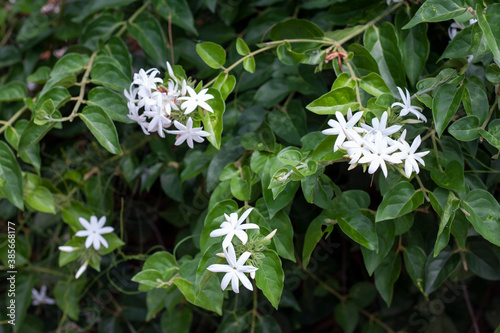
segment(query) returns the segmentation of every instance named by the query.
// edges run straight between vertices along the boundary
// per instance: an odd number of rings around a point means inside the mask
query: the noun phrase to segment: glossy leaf
[[[216,69],[221,68],[225,64],[226,60],[226,53],[224,49],[220,45],[210,42],[204,42],[196,45],[196,51],[205,63],[212,68]]]
[[[13,153],[9,147],[4,141],[0,141],[0,191],[6,196],[8,200],[18,208],[22,210],[24,209],[23,198],[23,186],[21,169]]]
[[[476,231],[480,234],[487,240],[500,247],[500,206],[497,201],[489,192],[482,190],[473,190],[467,194],[466,198],[460,202],[460,206],[470,215],[466,215],[467,218],[471,223]]]
[[[139,44],[144,51],[153,61],[156,66],[164,67],[167,60],[167,55],[166,44],[167,46],[166,38],[160,24],[156,18],[150,14],[142,12],[133,23],[127,22],[127,30]]]
[[[409,183],[405,181],[399,183],[387,193],[384,196],[382,202],[377,209],[376,222],[377,222],[402,216],[416,209],[419,205],[423,203],[423,193],[420,191],[415,191],[413,186]]]
[[[440,137],[456,112],[460,104],[462,97],[463,92],[465,87],[463,86],[458,89],[454,86],[450,84],[447,84],[440,87],[437,91],[433,100],[432,108],[433,116],[437,132],[439,137]]]
[[[346,114],[349,108],[353,111],[357,110],[359,107],[359,103],[356,102],[356,95],[355,91],[351,88],[347,87],[341,87],[333,90],[329,92],[307,105],[306,108],[310,111],[317,114],[323,115],[327,115],[334,114],[338,111],[344,114]]]
[[[0,88],[0,102],[7,102],[23,100],[26,97],[27,93],[26,85],[24,83],[16,81],[14,81],[6,84],[1,87]]]
[[[263,293],[271,303],[276,310],[278,307],[284,285],[284,273],[281,265],[281,261],[275,251],[270,250],[263,251],[264,257],[257,266],[259,268],[255,274],[255,282],[257,286]]]
[[[474,116],[468,116],[459,119],[450,126],[448,130],[450,134],[454,136],[457,140],[464,141],[471,141],[477,139],[479,136],[479,121],[478,117]]]
[[[403,29],[408,29],[422,22],[437,22],[449,20],[455,17],[457,17],[465,13],[467,9],[466,5],[464,0],[447,0],[443,1],[439,0],[428,0],[422,4],[417,12],[410,22],[403,27]]]
[[[98,141],[105,149],[114,154],[121,154],[122,152],[119,142],[117,133],[114,124],[109,117],[100,107],[94,106],[86,106],[79,115],[80,117]]]
[[[171,19],[172,24],[176,25],[183,29],[187,30],[196,35],[198,34],[195,24],[194,19],[187,1],[185,0],[152,0],[153,4],[157,12],[167,21]]]

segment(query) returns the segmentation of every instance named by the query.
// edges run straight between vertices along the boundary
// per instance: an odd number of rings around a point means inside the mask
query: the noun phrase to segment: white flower
[[[405,130],[398,141],[397,144],[400,151],[392,155],[394,157],[404,161],[405,163],[405,174],[407,178],[410,178],[412,172],[415,171],[418,175],[419,169],[418,162],[424,166],[425,166],[425,161],[421,158],[429,153],[429,151],[417,153],[416,152],[421,143],[420,135],[415,138],[411,146],[405,140],[406,130]]]
[[[142,130],[143,130],[144,134],[148,135],[150,134],[147,129],[148,129],[149,124],[145,115],[144,114],[140,115],[139,115],[137,107],[133,108],[134,107],[129,106],[129,114],[126,116],[130,119],[136,122],[140,125]]]
[[[383,137],[387,137],[392,134],[396,133],[402,126],[398,125],[394,125],[387,128],[386,128],[388,116],[387,111],[385,111],[382,115],[380,120],[377,118],[373,118],[372,121],[372,126],[370,127],[371,126],[365,124],[361,124],[362,128],[365,129],[370,135],[370,133],[375,135],[379,132],[381,133]]]
[[[194,89],[188,86],[185,86],[190,96],[180,97],[179,100],[186,100],[182,103],[181,107],[186,115],[192,112],[199,106],[208,111],[213,113],[213,109],[205,102],[214,98],[214,96],[206,93],[209,89],[203,89],[197,94]]]
[[[87,237],[85,244],[86,248],[89,248],[93,243],[93,247],[97,250],[99,250],[101,243],[108,249],[108,244],[106,240],[100,235],[113,232],[113,228],[109,226],[103,227],[106,222],[106,216],[101,217],[98,221],[96,216],[90,216],[90,223],[83,218],[79,218],[79,221],[86,230],[81,230],[76,232],[75,236],[80,237]]]
[[[469,22],[470,25],[472,25],[478,22],[478,20],[476,19],[470,19]]]
[[[139,86],[144,88],[146,90],[152,90],[156,89],[156,84],[159,83],[161,84],[163,82],[161,78],[156,78],[156,76],[159,72],[156,68],[152,68],[147,71],[144,71],[144,69],[140,69],[139,73],[135,73],[134,75],[134,79],[133,84],[135,84]]]
[[[392,3],[390,2],[397,3],[404,1],[402,0],[386,0],[387,5],[389,5]]]
[[[338,135],[334,145],[334,152],[338,150],[342,145],[346,138],[350,138],[352,132],[363,132],[362,128],[354,127],[354,125],[358,123],[361,118],[363,114],[363,111],[357,112],[353,117],[351,111],[349,108],[347,116],[348,121],[346,122],[341,112],[337,111],[335,115],[338,121],[331,119],[328,122],[328,124],[331,128],[322,131],[323,134],[328,135]]]
[[[59,246],[58,249],[63,252],[69,252],[67,253],[73,252],[79,249],[78,247],[66,246]]]
[[[77,279],[84,273],[87,268],[88,264],[88,261],[85,261],[83,265],[80,267],[75,276],[76,280]]]
[[[342,146],[347,152],[351,160],[350,160],[349,164],[353,164],[357,163],[361,156],[365,154],[370,153],[370,151],[366,146],[365,139],[355,132],[352,137],[352,140],[344,142]]]
[[[451,41],[455,36],[456,36],[459,29],[463,29],[462,28],[457,22],[453,22],[448,29],[448,34]]]
[[[239,281],[248,289],[252,291],[254,290],[252,284],[248,278],[244,273],[250,273],[253,277],[258,268],[249,265],[245,266],[244,265],[251,255],[251,252],[244,252],[237,261],[234,247],[230,244],[227,250],[223,247],[224,255],[229,265],[217,264],[212,264],[207,269],[213,272],[222,272],[226,273],[221,282],[221,289],[225,290],[231,280],[231,288],[235,293],[239,293]]]
[[[375,136],[375,143],[366,142],[367,147],[370,149],[370,153],[365,154],[362,158],[359,159],[359,163],[370,163],[368,170],[369,173],[372,174],[380,167],[383,172],[385,177],[387,177],[387,170],[386,161],[395,164],[403,163],[400,159],[390,155],[399,148],[396,145],[388,146],[388,142],[383,136],[382,132],[377,132]]]
[[[409,91],[405,88],[406,92],[406,96],[402,89],[399,87],[397,87],[398,90],[402,99],[403,103],[398,102],[392,103],[391,108],[398,106],[402,107],[400,114],[401,116],[405,116],[409,113],[416,115],[418,119],[422,119],[424,122],[428,122],[425,116],[421,113],[422,109],[421,107],[413,106],[411,103],[411,97]]]
[[[34,287],[32,290],[32,305],[39,306],[37,305],[46,304],[55,304],[55,300],[46,296],[46,291],[47,289],[45,285],[42,285],[42,286],[39,293]]]
[[[220,229],[213,230],[210,234],[210,237],[218,237],[226,235],[222,245],[223,249],[227,248],[231,243],[233,237],[236,236],[240,239],[243,245],[248,241],[248,236],[245,230],[248,229],[259,229],[258,225],[252,223],[248,223],[242,224],[250,214],[253,208],[249,208],[243,213],[238,220],[238,213],[231,213],[230,215],[224,214],[226,221],[220,224]]]
[[[202,130],[202,127],[193,128],[193,122],[191,118],[187,120],[186,126],[177,121],[174,121],[174,126],[179,130],[168,130],[167,133],[172,134],[177,134],[179,135],[175,143],[175,145],[179,146],[185,141],[187,140],[188,146],[193,149],[193,141],[200,143],[204,141],[203,137],[210,136],[210,133]]]
[[[166,113],[160,107],[156,107],[149,111],[145,111],[143,114],[148,117],[153,117],[149,124],[147,129],[149,132],[153,132],[157,131],[161,138],[165,138],[164,129],[170,127],[171,123],[170,119],[166,117]]]

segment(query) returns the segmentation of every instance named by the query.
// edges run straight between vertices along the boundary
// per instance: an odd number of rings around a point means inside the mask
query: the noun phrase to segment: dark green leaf
[[[281,261],[277,253],[271,250],[265,250],[263,253],[265,257],[258,262],[258,269],[255,274],[255,281],[257,286],[263,293],[271,303],[276,310],[278,307],[283,289],[284,283],[284,273],[282,268]]]
[[[449,20],[453,18],[457,17],[465,13],[467,9],[464,0],[427,0],[419,9],[415,15],[408,24],[406,24],[402,29],[408,29],[422,22],[437,22]]]
[[[15,156],[9,147],[4,141],[0,141],[0,191],[6,196],[9,201],[17,207],[22,210],[24,209],[23,200],[23,186],[21,170]]]
[[[197,35],[199,35],[195,27],[194,19],[188,4],[186,0],[153,0],[153,3],[157,12],[167,21],[171,19],[173,24],[174,24]]]
[[[10,82],[4,85],[0,88],[0,102],[7,102],[23,100],[26,96],[27,92],[26,86],[23,82],[19,82],[15,81],[14,82]]]
[[[460,104],[465,86],[463,86],[458,89],[453,85],[447,84],[440,87],[437,91],[433,99],[432,109],[436,130],[439,137],[440,137],[456,112]]]
[[[154,64],[158,66],[164,67],[167,60],[167,53],[166,46],[167,44],[165,36],[160,24],[156,18],[150,14],[142,12],[133,23],[127,22],[127,29],[129,32],[137,41],[146,54],[152,59]]]
[[[92,133],[98,141],[105,149],[114,154],[121,154],[122,152],[119,142],[117,133],[114,124],[107,114],[99,107],[95,106],[86,106],[79,115]]]
[[[329,92],[315,100],[306,106],[307,109],[312,112],[317,114],[324,115],[335,114],[337,110],[345,115],[350,108],[353,112],[359,108],[359,103],[356,102],[356,94],[353,88],[345,87],[341,88],[337,88]]]
[[[423,203],[423,193],[420,191],[415,191],[414,187],[408,182],[402,181],[384,195],[382,202],[377,209],[376,222],[377,222],[402,216],[416,209],[419,205]]]

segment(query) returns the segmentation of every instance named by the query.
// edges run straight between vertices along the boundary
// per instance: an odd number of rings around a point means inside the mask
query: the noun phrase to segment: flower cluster
[[[363,111],[358,112],[353,115],[349,108],[346,121],[341,113],[336,111],[336,116],[337,120],[332,119],[327,123],[331,128],[321,131],[326,135],[338,135],[334,147],[334,151],[341,149],[346,151],[349,158],[350,169],[354,168],[357,164],[369,164],[368,171],[371,175],[380,168],[386,178],[387,176],[387,163],[395,165],[404,163],[404,171],[407,178],[410,178],[413,171],[419,172],[418,162],[423,165],[425,164],[422,158],[429,152],[416,152],[421,142],[420,136],[416,137],[411,146],[405,139],[406,135],[405,129],[398,139],[394,140],[391,136],[399,131],[403,127],[400,125],[394,125],[387,127],[388,115],[387,111],[383,113],[380,119],[376,118],[372,119],[372,126],[362,123],[360,128],[356,126],[363,115]],[[407,89],[406,94],[398,87],[403,103],[396,102],[390,107],[401,106],[400,116],[404,116],[410,113],[416,115],[418,119],[426,120],[425,116],[420,112],[422,108],[411,105],[411,98]]]
[[[237,260],[232,240],[235,235],[244,246],[248,240],[247,229],[259,229],[258,225],[251,223],[242,224],[247,218],[254,208],[249,208],[238,218],[238,213],[233,213],[229,215],[224,214],[226,221],[222,222],[219,229],[214,230],[210,233],[210,237],[215,237],[226,236],[222,244],[224,256],[228,263],[227,265],[219,264],[212,264],[207,269],[213,272],[222,272],[226,273],[221,282],[221,288],[225,291],[230,281],[232,289],[235,293],[239,293],[239,280],[248,290],[253,290],[252,284],[248,278],[244,273],[249,273],[251,278],[255,278],[255,272],[258,268],[245,264],[252,254],[246,250]]]
[[[130,86],[129,91],[123,90],[128,101],[127,105],[129,110],[128,117],[139,124],[146,135],[156,131],[163,139],[166,133],[178,135],[175,145],[180,145],[186,141],[189,147],[193,149],[193,141],[199,143],[204,141],[203,137],[211,135],[201,127],[193,127],[194,121],[198,121],[193,113],[199,107],[209,112],[214,112],[212,108],[206,101],[213,99],[213,95],[207,93],[208,89],[203,89],[198,93],[189,85],[187,81],[176,76],[170,64],[167,61],[167,66],[169,78],[164,80],[158,77],[159,71],[155,68],[147,70],[140,69],[139,73],[134,73],[134,79]],[[167,130],[173,124],[178,130]]]

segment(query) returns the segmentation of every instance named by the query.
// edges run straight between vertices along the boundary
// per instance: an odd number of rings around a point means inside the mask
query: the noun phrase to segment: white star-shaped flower
[[[350,160],[349,164],[353,164],[357,163],[360,158],[365,154],[369,154],[370,150],[367,148],[365,139],[357,133],[354,133],[351,140],[344,142],[342,146],[347,152],[349,156]]]
[[[166,117],[167,112],[163,111],[162,108],[157,106],[150,111],[145,111],[143,114],[148,117],[151,117],[151,119],[147,129],[150,132],[158,132],[159,136],[165,138],[164,129],[170,127],[171,123],[172,123],[170,119]]]
[[[55,304],[55,300],[46,296],[46,292],[47,288],[44,284],[42,286],[39,293],[34,287],[32,290],[32,305],[38,306],[39,305],[44,304],[48,304],[50,305]]]
[[[157,78],[156,76],[159,72],[156,68],[152,68],[144,72],[144,69],[139,69],[139,73],[135,73],[134,76],[133,84],[135,84],[145,89],[146,90],[152,90],[156,89],[156,83],[160,84],[163,82],[161,78]]]
[[[416,115],[418,119],[422,119],[424,122],[428,122],[425,116],[421,113],[422,109],[421,107],[413,106],[411,103],[411,97],[409,91],[405,88],[406,92],[406,96],[402,89],[399,87],[397,87],[398,90],[402,99],[403,103],[398,102],[392,103],[391,108],[398,106],[402,107],[400,114],[401,116],[405,116],[409,113]]]
[[[188,146],[193,149],[193,141],[200,143],[204,141],[203,137],[210,136],[210,133],[202,130],[202,127],[193,128],[193,121],[190,117],[187,121],[186,125],[182,124],[176,120],[174,122],[174,126],[179,130],[168,130],[167,133],[172,134],[177,134],[178,136],[177,141],[176,139],[175,145],[177,146],[181,145],[185,141],[187,141]]]
[[[208,111],[213,113],[213,108],[205,102],[214,98],[214,96],[210,94],[207,94],[208,89],[203,89],[197,94],[193,88],[186,86],[189,96],[180,97],[179,100],[186,100],[181,105],[181,109],[183,109],[185,114],[188,114],[194,111],[198,106]]]
[[[328,122],[328,124],[331,128],[322,131],[323,134],[328,135],[338,135],[334,145],[334,152],[338,150],[342,145],[347,137],[349,140],[352,135],[351,133],[360,133],[364,131],[363,129],[358,127],[354,127],[359,121],[363,115],[363,111],[357,112],[353,116],[350,108],[347,113],[347,117],[348,121],[346,122],[342,113],[337,111],[335,115],[338,121],[331,119]]]
[[[398,125],[394,125],[387,128],[386,128],[388,117],[387,111],[385,111],[382,115],[380,120],[377,118],[373,118],[372,121],[372,126],[370,126],[366,124],[361,124],[361,127],[366,130],[368,134],[372,134],[375,135],[379,132],[381,133],[383,137],[387,137],[392,134],[396,133],[402,126]]]
[[[250,229],[259,229],[258,225],[251,223],[246,223],[242,224],[250,214],[253,208],[249,208],[238,218],[238,213],[231,213],[230,215],[224,214],[226,221],[220,224],[220,229],[213,230],[210,234],[210,237],[219,237],[225,235],[226,236],[222,244],[223,248],[228,247],[231,243],[233,237],[236,236],[240,239],[243,245],[248,241],[248,236],[245,230]]]
[[[92,244],[95,250],[99,250],[101,243],[104,247],[108,248],[108,244],[102,235],[103,234],[109,233],[113,232],[114,228],[109,226],[103,227],[106,222],[106,216],[101,217],[98,221],[96,216],[90,216],[90,223],[85,219],[80,217],[79,220],[80,224],[86,229],[76,232],[75,236],[80,237],[87,237],[85,244],[86,248],[89,248]]]
[[[428,151],[417,153],[416,152],[421,143],[421,139],[419,135],[415,138],[411,146],[405,140],[406,130],[405,130],[396,144],[401,152],[394,153],[392,156],[401,160],[405,162],[405,174],[408,179],[414,170],[418,175],[419,171],[419,167],[417,161],[425,167],[425,161],[421,158],[425,156],[430,152]]]
[[[371,151],[359,159],[359,163],[370,163],[368,170],[369,173],[372,174],[380,167],[383,172],[385,177],[387,178],[387,170],[386,161],[393,164],[398,164],[403,162],[400,159],[390,154],[391,154],[399,148],[396,145],[388,146],[388,141],[383,137],[382,132],[377,132],[375,136],[375,141],[372,143],[367,141],[366,144]]]
[[[235,293],[239,293],[239,281],[248,289],[253,291],[253,287],[252,284],[248,278],[244,273],[249,273],[253,277],[258,268],[248,265],[244,265],[251,255],[250,251],[244,252],[237,261],[234,248],[232,244],[230,244],[227,249],[223,247],[224,255],[229,265],[219,264],[212,264],[207,269],[212,272],[222,272],[226,273],[221,282],[221,289],[225,290],[231,280],[231,285],[232,289]]]
[[[454,39],[454,38],[457,34],[458,30],[462,29],[462,25],[461,27],[457,22],[453,22],[448,29],[448,33],[450,40]]]

